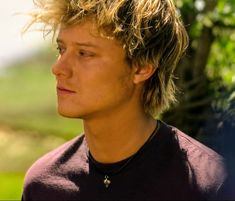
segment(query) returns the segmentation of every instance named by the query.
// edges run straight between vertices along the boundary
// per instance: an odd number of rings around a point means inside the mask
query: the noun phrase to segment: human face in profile
[[[80,24],[60,29],[57,40],[58,48],[60,54],[57,61],[53,66],[52,70],[57,80],[58,111],[62,115],[67,117],[87,119],[89,118],[107,116],[111,114],[115,114],[115,111],[124,110],[128,108],[133,103],[133,99],[137,98],[135,92],[136,87],[133,81],[134,74],[134,70],[127,62],[124,47],[115,39],[111,39],[100,36],[96,26],[93,22],[88,20]]]

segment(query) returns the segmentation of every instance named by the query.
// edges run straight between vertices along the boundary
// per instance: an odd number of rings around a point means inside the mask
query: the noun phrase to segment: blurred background
[[[1,5],[0,18],[0,120],[0,200],[19,200],[21,196],[24,174],[31,164],[40,156],[78,134],[82,132],[82,127],[80,121],[63,118],[57,115],[56,108],[55,80],[51,73],[51,66],[56,58],[56,47],[50,38],[44,39],[41,33],[34,31],[30,31],[22,35],[21,31],[30,18],[22,14],[33,9],[33,4],[31,0],[7,0]]]
[[[81,121],[63,118],[57,115],[56,108],[55,81],[51,73],[51,66],[56,58],[56,48],[50,37],[43,39],[42,33],[30,31],[22,35],[21,30],[29,19],[26,15],[15,14],[33,10],[32,0],[8,0],[1,5],[0,20],[1,31],[0,36],[0,147],[0,200],[20,200],[24,175],[26,171],[35,160],[40,156],[82,132]],[[176,68],[176,82],[179,88],[178,97],[179,103],[163,114],[160,118],[170,124],[174,125],[193,137],[199,140],[218,152],[225,157],[231,170],[231,177],[234,177],[235,159],[235,61],[235,1],[231,0],[175,0],[190,37],[190,43],[187,53]]]

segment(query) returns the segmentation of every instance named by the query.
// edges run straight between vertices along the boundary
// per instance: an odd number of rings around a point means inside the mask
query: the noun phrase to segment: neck
[[[146,114],[142,112],[140,113],[136,112],[128,113],[123,112],[118,114],[116,113],[112,115],[106,116],[102,118],[96,119],[83,120],[84,122],[84,129],[89,149],[92,155],[96,161],[103,163],[112,163],[120,161],[129,157],[138,151],[141,146],[145,143],[155,128],[156,126],[156,122],[153,118]]]

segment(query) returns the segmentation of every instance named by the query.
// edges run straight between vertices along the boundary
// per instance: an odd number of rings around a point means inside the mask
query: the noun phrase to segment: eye
[[[78,53],[80,57],[90,57],[94,56],[94,53],[90,52],[91,51],[80,50]]]
[[[65,48],[63,48],[59,46],[57,46],[57,48],[55,49],[57,49],[59,54],[61,55],[65,52]]]

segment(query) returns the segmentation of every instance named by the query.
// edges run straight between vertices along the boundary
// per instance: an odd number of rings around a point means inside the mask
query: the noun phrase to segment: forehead
[[[93,21],[86,21],[75,25],[67,26],[62,26],[59,31],[57,39],[57,41],[60,45],[60,43],[67,45],[76,46],[83,46],[92,47],[97,49],[102,53],[110,54],[113,52],[115,52],[122,55],[125,54],[125,49],[123,45],[117,40],[113,37],[110,37],[106,35],[103,35],[98,29],[96,25]]]
[[[90,19],[86,19],[77,24],[73,25],[67,25],[69,26],[63,25],[60,27],[58,34],[58,38],[64,37],[63,38],[78,39],[88,38],[92,40],[101,40],[105,41],[105,40],[118,42],[117,41],[108,30],[99,29],[94,20]]]
[[[100,36],[98,32],[98,27],[97,29],[96,24],[91,21],[86,21],[81,23],[73,25],[62,25],[59,30],[58,34],[58,38],[62,38],[61,37],[65,38],[67,37],[72,39],[86,37],[95,38],[99,38]]]

